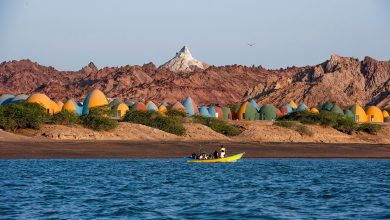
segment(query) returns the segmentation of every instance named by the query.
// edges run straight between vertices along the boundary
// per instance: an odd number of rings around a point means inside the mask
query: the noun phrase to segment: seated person
[[[218,152],[216,149],[213,154],[213,158],[216,159],[219,157]]]
[[[220,153],[220,158],[224,158],[226,155],[226,150],[224,146],[222,145],[221,144]]]

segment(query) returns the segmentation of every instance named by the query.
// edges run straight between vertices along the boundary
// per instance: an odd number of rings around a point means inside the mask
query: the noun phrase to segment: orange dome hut
[[[178,110],[181,111],[186,112],[186,108],[179,102],[177,102],[172,105],[172,109]]]

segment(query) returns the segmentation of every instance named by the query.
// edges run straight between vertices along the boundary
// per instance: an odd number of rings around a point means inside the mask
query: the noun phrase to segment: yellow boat
[[[240,159],[241,159],[245,152],[231,156],[223,158],[211,159],[206,159],[200,160],[202,159],[195,159],[189,160],[186,162],[193,163],[218,163],[231,162],[235,162]]]

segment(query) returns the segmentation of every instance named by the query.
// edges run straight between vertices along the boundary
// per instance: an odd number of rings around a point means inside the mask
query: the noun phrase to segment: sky
[[[0,62],[12,60],[29,59],[48,66],[52,66],[60,70],[77,70],[92,61],[100,68],[108,66],[141,65],[145,63],[152,62],[159,66],[174,56],[184,45],[188,46],[193,56],[197,59],[212,65],[227,65],[231,64],[256,65],[274,69],[290,66],[299,66],[312,65],[324,62],[334,53],[344,56],[350,56],[362,59],[367,55],[380,60],[390,60],[390,1],[384,0],[317,0],[275,0],[271,1],[253,0],[199,0],[195,1],[179,0],[112,0],[108,1],[98,0],[0,0]],[[255,43],[252,47],[247,43]]]

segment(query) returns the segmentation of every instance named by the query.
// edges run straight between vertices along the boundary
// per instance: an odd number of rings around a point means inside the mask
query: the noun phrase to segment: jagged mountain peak
[[[176,54],[173,58],[161,66],[159,67],[162,68],[166,68],[174,72],[190,72],[198,68],[203,69],[205,67],[203,63],[193,58],[188,47],[187,46],[183,46],[183,48],[178,52]]]
[[[98,70],[98,69],[95,64],[91,61],[90,63],[89,61],[89,64],[85,66],[80,70],[84,72],[86,72],[84,73],[97,72]]]

